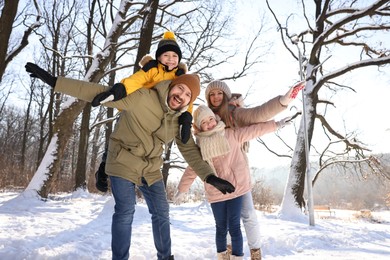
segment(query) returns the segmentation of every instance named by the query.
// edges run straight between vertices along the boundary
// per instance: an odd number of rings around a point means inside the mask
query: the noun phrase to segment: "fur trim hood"
[[[229,101],[229,104],[231,104],[237,107],[244,107],[244,101],[242,95],[243,94],[236,93],[232,93],[232,97]]]

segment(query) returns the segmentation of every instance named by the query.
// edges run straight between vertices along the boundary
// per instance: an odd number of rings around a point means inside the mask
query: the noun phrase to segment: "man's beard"
[[[173,110],[177,111],[181,111],[186,105],[184,105],[184,101],[177,95],[173,95],[169,97],[168,98],[168,106],[170,103],[171,102],[178,106],[174,108],[170,107]]]

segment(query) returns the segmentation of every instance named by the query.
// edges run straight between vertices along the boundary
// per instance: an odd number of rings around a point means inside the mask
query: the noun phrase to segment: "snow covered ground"
[[[13,192],[2,192],[0,196],[0,259],[6,260],[37,259],[73,259],[111,259],[110,242],[111,238],[110,231],[114,202],[112,197],[80,192],[59,196],[45,202],[32,198],[24,198]],[[275,214],[268,214],[258,211],[258,217],[262,226],[261,230],[263,259],[297,259],[301,260],[316,259],[390,259],[390,211],[372,212],[372,218],[359,218],[360,212],[341,210],[336,210],[336,217],[328,218],[316,218],[314,227],[307,222],[279,220]],[[214,239],[214,220],[211,212],[206,203],[187,203],[179,206],[171,205],[172,243],[172,251],[176,260],[197,260],[216,259]],[[136,206],[136,214],[133,225],[133,241],[130,252],[131,260],[145,260],[156,259],[156,252],[153,244],[149,214],[146,205],[141,202]],[[244,259],[250,259],[244,231]]]

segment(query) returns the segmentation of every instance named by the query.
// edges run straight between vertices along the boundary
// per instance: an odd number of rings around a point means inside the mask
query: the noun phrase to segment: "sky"
[[[348,85],[356,90],[356,93],[351,91],[338,91],[336,95],[332,95],[324,89],[318,94],[320,98],[329,100],[334,103],[335,107],[328,107],[326,118],[339,133],[356,132],[359,139],[374,153],[390,153],[390,123],[386,106],[390,92],[390,66],[379,69],[382,73],[378,73],[378,68],[373,66],[367,68],[354,71],[339,79],[338,83]],[[249,75],[245,80],[227,82],[232,91],[245,94],[250,90],[250,94],[245,100],[245,104],[250,106],[259,105],[277,95],[285,94],[290,86],[299,80],[299,64],[291,55],[280,42],[280,34],[276,29],[276,24],[274,20],[269,14],[265,1],[249,1],[239,0],[236,17],[246,17],[246,19],[237,19],[235,31],[243,40],[243,45],[250,35],[250,29],[255,30],[263,21],[265,29],[260,41],[272,42],[272,46],[268,55],[263,58],[263,63],[253,75]],[[287,6],[283,0],[269,1],[279,20],[284,22],[286,17],[290,16],[289,32],[298,34],[307,28],[300,14],[302,9],[296,5],[301,1],[293,1]],[[290,160],[278,158],[269,152],[255,141],[251,141],[251,149],[257,153],[250,153],[251,165],[259,167],[275,167],[275,161],[289,164]],[[353,54],[346,52],[344,48],[341,53],[333,50],[331,63],[326,63],[326,68],[340,66]],[[277,120],[290,115],[297,110],[302,110],[302,96],[301,93],[285,112],[279,114],[274,118]],[[313,139],[313,143],[319,151],[328,143],[319,124],[317,124]],[[280,133],[291,147],[295,147],[296,136],[294,126],[290,126],[281,130]],[[267,144],[281,152],[286,150],[275,145],[280,141],[272,134],[262,137]],[[381,41],[390,44],[390,34]],[[310,6],[312,2],[305,1],[307,10],[311,11]],[[295,120],[295,126],[299,127],[301,116]],[[260,19],[265,11],[266,19]],[[313,12],[307,14],[309,18],[313,16]],[[328,56],[324,52],[322,59]]]
[[[113,197],[109,195],[93,194],[81,191],[67,194],[55,195],[45,202],[30,196],[25,196],[21,193],[2,191],[0,195],[0,259],[9,260],[88,260],[111,259],[110,243],[111,239],[110,229],[114,203]],[[256,212],[261,225],[261,236],[263,259],[316,260],[327,259],[352,260],[388,259],[390,252],[390,211],[371,212],[372,218],[361,218],[361,213],[357,211],[335,210],[335,216],[329,217],[328,213],[316,213],[316,222],[314,226],[309,226],[307,221],[293,219],[289,221],[279,219],[275,213]],[[176,260],[201,260],[216,259],[214,219],[208,203],[198,201],[178,205],[170,204],[172,251]],[[153,243],[150,217],[145,203],[140,200],[137,204],[133,226],[133,243],[130,249],[130,260],[145,260],[156,259],[156,253]],[[250,259],[244,229],[244,259]]]
[[[235,19],[234,25],[231,29],[231,34],[241,40],[242,46],[246,46],[251,35],[259,28],[260,24],[264,24],[264,31],[261,37],[262,44],[273,43],[269,54],[263,57],[262,64],[251,74],[243,80],[233,81],[228,82],[229,87],[234,91],[246,95],[250,90],[250,95],[246,96],[245,103],[249,106],[259,105],[277,95],[285,94],[290,86],[299,80],[298,64],[281,44],[279,33],[276,29],[276,24],[269,12],[264,1],[250,0],[251,1],[239,0],[235,2],[235,9],[231,11]],[[390,124],[385,106],[390,95],[390,65],[382,69],[386,74],[378,75],[376,67],[356,71],[356,73],[349,73],[340,83],[347,84],[356,89],[357,93],[342,91],[333,96],[328,96],[324,91],[320,92],[320,97],[329,99],[335,103],[336,108],[328,110],[328,119],[333,126],[337,126],[337,130],[341,133],[355,131],[359,134],[360,139],[375,153],[390,153]],[[293,15],[289,29],[291,33],[297,33],[307,28],[300,16],[301,10],[297,4],[301,1],[291,1],[291,5],[286,5],[284,0],[274,0],[269,2],[278,17],[282,22],[289,15]],[[252,166],[263,167],[274,167],[276,157],[255,141],[251,145],[256,153],[250,154]],[[19,73],[18,78],[27,76],[24,66],[27,59],[32,61],[31,54],[35,52],[30,50],[14,61],[16,73]],[[27,87],[19,86],[12,89],[16,93],[10,96],[10,104],[20,104],[23,108],[27,104],[21,92]],[[296,135],[293,126],[280,131],[291,147],[295,146]],[[298,96],[297,100],[290,105],[289,109],[274,118],[278,120],[296,111],[290,107],[295,106],[298,111],[302,109],[302,97]],[[317,124],[313,143],[320,146],[328,143],[323,139],[321,128]],[[263,138],[272,148],[279,140],[271,133]],[[346,53],[336,53],[333,55],[342,59]],[[296,120],[295,126],[299,126],[300,116]],[[310,11],[311,2],[307,2],[306,6]],[[216,71],[214,76],[218,77],[220,71]],[[390,43],[390,39],[383,39],[384,42]],[[289,164],[289,160],[283,160],[284,164]],[[233,64],[233,68],[240,67]],[[204,91],[200,97],[204,98]],[[265,13],[267,18],[262,19]],[[260,155],[263,160],[258,160]],[[231,14],[227,10],[226,15]]]

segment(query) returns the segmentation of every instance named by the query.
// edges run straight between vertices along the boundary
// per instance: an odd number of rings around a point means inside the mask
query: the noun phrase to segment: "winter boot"
[[[227,246],[227,253],[228,255],[232,255],[232,246],[233,245],[229,244]]]
[[[217,259],[220,260],[230,260],[229,255],[226,250],[225,252],[224,250],[224,252],[217,253]]]
[[[261,249],[259,248],[257,249],[250,249],[251,258],[249,259],[254,260],[261,260]]]
[[[230,259],[228,260],[243,260],[244,259],[243,256],[240,256],[230,255]]]
[[[95,176],[96,183],[95,185],[98,190],[102,192],[107,192],[108,190],[108,176],[105,172],[105,162],[101,162],[101,163],[97,172],[96,171]]]

